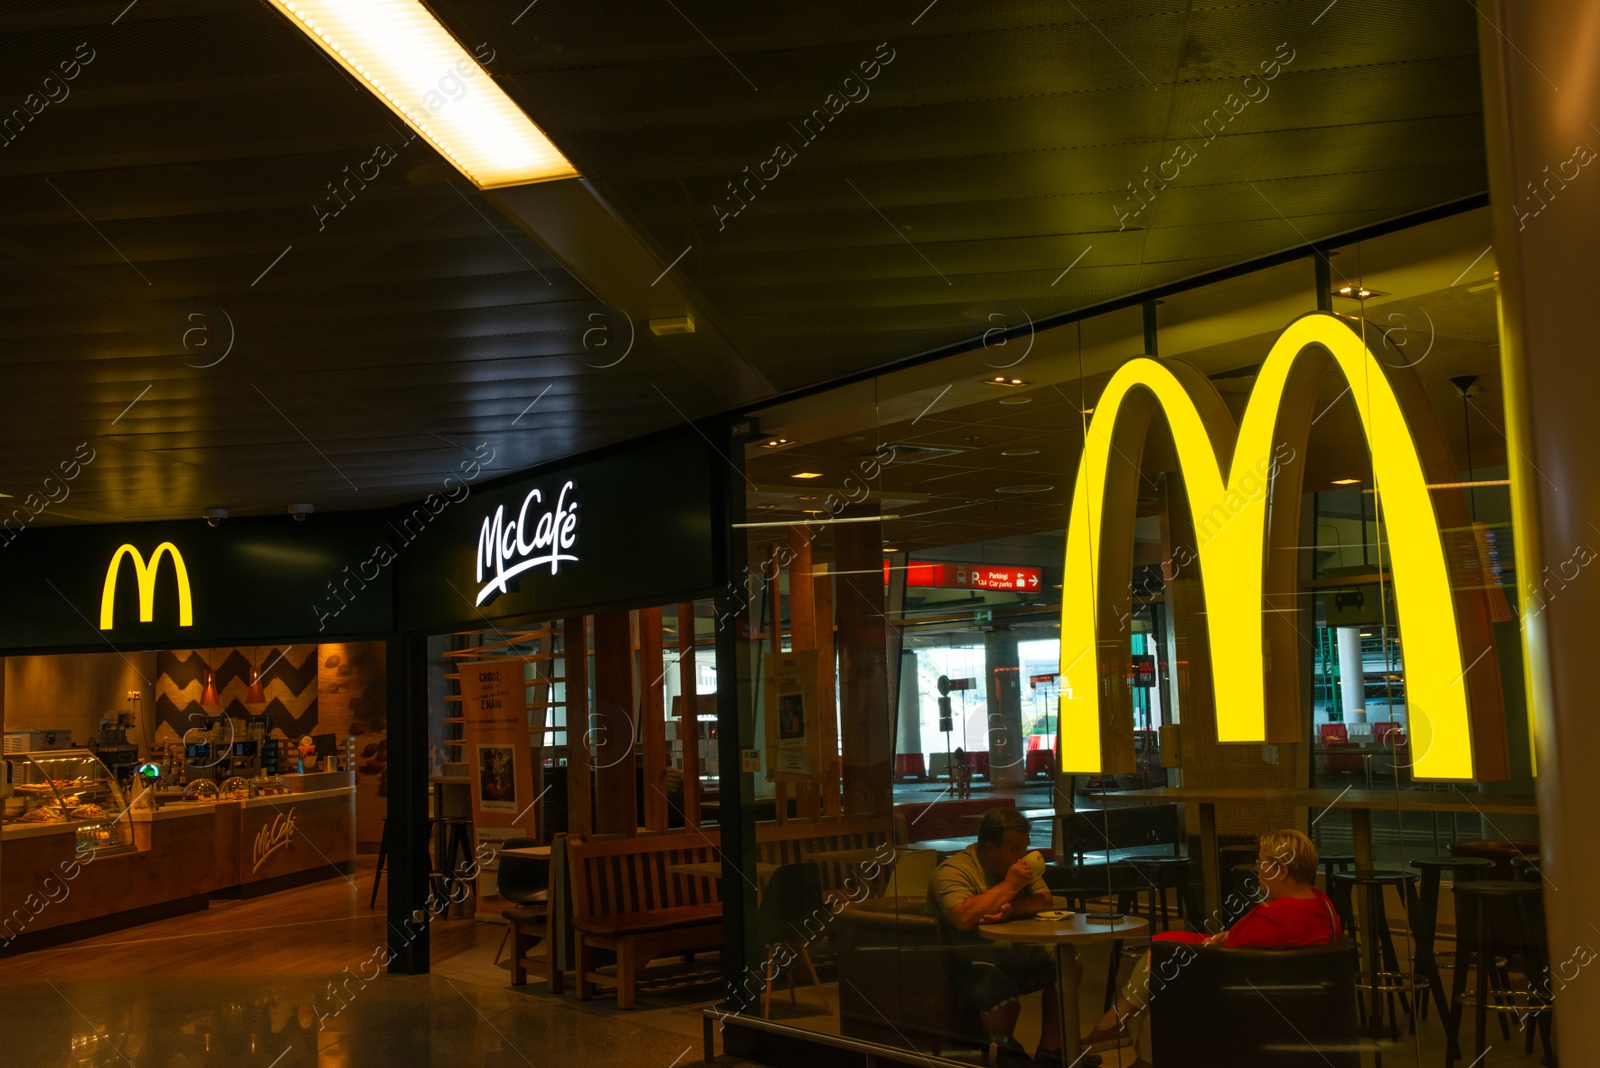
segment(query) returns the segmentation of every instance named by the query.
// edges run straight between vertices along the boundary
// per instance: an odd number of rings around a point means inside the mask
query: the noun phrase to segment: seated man
[[[1029,826],[1017,809],[996,807],[984,815],[975,844],[945,860],[936,868],[927,890],[929,915],[938,916],[957,958],[956,973],[960,993],[979,1010],[986,1034],[997,1043],[1000,1063],[1030,1064],[1027,1053],[1014,1036],[1022,995],[1043,990],[1042,1024],[1038,1058],[1060,1057],[1061,1037],[1054,962],[1049,952],[1040,946],[1008,945],[989,941],[976,932],[979,925],[1029,917],[1052,907],[1050,894],[1042,876],[1036,876],[1023,858],[1029,851]]]
[[[1260,835],[1256,874],[1266,899],[1243,915],[1229,930],[1208,936],[1193,932],[1168,932],[1154,935],[1152,940],[1200,943],[1250,948],[1283,949],[1333,943],[1344,937],[1341,922],[1328,896],[1314,885],[1319,859],[1314,843],[1298,830],[1284,829]],[[1149,1068],[1153,1065],[1148,1012],[1153,1011],[1149,952],[1139,960],[1116,1002],[1084,1040],[1086,1044],[1122,1040],[1131,1018],[1136,1057],[1133,1068]]]

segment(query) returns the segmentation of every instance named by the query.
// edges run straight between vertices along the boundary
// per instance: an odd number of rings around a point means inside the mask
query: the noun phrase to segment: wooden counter
[[[161,809],[131,811],[136,851],[114,854],[76,853],[76,836],[72,824],[7,829],[0,839],[0,952],[42,942],[39,934],[69,925],[83,925],[80,931],[57,933],[71,938],[164,915],[205,909],[212,893],[236,889],[246,894],[269,892],[283,886],[346,874],[354,856],[354,786],[243,800],[171,804]]]

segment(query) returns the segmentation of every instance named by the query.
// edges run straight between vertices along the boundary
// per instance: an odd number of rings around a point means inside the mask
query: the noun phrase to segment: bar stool
[[[387,869],[387,858],[389,843],[386,816],[382,821],[382,828],[375,872],[373,887],[369,904],[369,909],[374,908],[382,878]]]
[[[1475,1053],[1481,1058],[1485,1049],[1486,1015],[1489,1010],[1501,1015],[1504,1032],[1505,1014],[1535,1015],[1546,1064],[1555,1064],[1550,1037],[1553,998],[1547,984],[1542,992],[1532,984],[1540,977],[1548,984],[1548,962],[1544,934],[1542,884],[1528,881],[1476,880],[1453,885],[1458,919],[1458,957],[1452,988],[1451,1040],[1447,1068],[1460,1056],[1459,1031],[1463,1006],[1473,1006],[1475,1019]],[[1512,988],[1508,973],[1497,967],[1497,953],[1503,949],[1509,957],[1521,952],[1527,959],[1523,969],[1530,981],[1525,989]],[[1514,923],[1516,944],[1506,944],[1495,921],[1495,912],[1508,910]],[[1469,995],[1465,990],[1468,967],[1475,969],[1475,990]],[[1498,971],[1497,986],[1491,986],[1491,974]],[[1529,1031],[1526,1044],[1531,1052],[1533,1033]]]
[[[1259,849],[1259,841],[1251,835],[1248,841],[1219,845],[1219,871],[1231,873],[1231,877],[1227,878],[1224,889],[1230,892],[1241,892],[1246,896],[1250,896],[1246,875],[1254,876],[1255,862]],[[1230,915],[1226,917],[1225,925],[1230,926],[1239,917]],[[1224,893],[1224,902],[1229,894]]]
[[[1324,853],[1319,855],[1319,862],[1324,872],[1324,886],[1325,892],[1331,890],[1335,866],[1340,871],[1345,871],[1354,867],[1355,859],[1354,854],[1330,854]]]
[[[1536,882],[1542,879],[1542,866],[1540,857],[1536,854],[1525,856],[1515,856],[1511,858],[1510,863],[1514,880]]]
[[[1154,900],[1158,903],[1160,929],[1163,933],[1170,929],[1167,899],[1168,888],[1176,891],[1176,914],[1180,923],[1194,915],[1186,899],[1189,889],[1189,859],[1185,857],[1161,856],[1136,856],[1126,858],[1126,863],[1150,883],[1154,889]],[[1152,914],[1152,926],[1156,917]]]
[[[1413,973],[1401,971],[1389,931],[1384,905],[1383,887],[1393,887],[1400,893],[1403,904],[1409,906],[1418,876],[1412,873],[1392,870],[1357,870],[1336,873],[1333,878],[1334,899],[1347,930],[1356,931],[1351,898],[1356,887],[1365,890],[1364,923],[1360,941],[1366,968],[1364,977],[1357,979],[1356,989],[1369,991],[1371,1006],[1370,1015],[1358,999],[1366,1035],[1375,1038],[1399,1038],[1398,1017],[1393,1000],[1397,994],[1408,1017],[1408,1032],[1415,1033],[1415,1019],[1406,993],[1425,985]],[[1384,1024],[1384,1004],[1388,1006],[1389,1025]]]
[[[455,886],[466,883],[471,894],[476,894],[475,881],[464,878],[462,872],[471,865],[473,857],[473,822],[471,816],[443,816],[429,819],[436,834],[437,852],[436,869],[429,875],[444,884],[447,899],[452,899]]]
[[[1455,954],[1436,954],[1434,950],[1436,940],[1439,891],[1442,874],[1447,870],[1452,873],[1452,884],[1480,878],[1495,865],[1488,858],[1444,855],[1409,860],[1408,865],[1421,873],[1420,885],[1409,904],[1414,942],[1413,966],[1426,980],[1440,1019],[1448,1029],[1451,1016],[1449,1000],[1445,994],[1440,973],[1440,956],[1449,956],[1453,968]],[[1449,1037],[1452,1054],[1458,1056],[1452,1032]],[[1422,998],[1421,1010],[1426,1020],[1427,1000]]]

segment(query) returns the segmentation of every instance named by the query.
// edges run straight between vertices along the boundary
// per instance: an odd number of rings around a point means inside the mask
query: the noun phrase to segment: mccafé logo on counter
[[[193,626],[192,598],[188,572],[182,555],[172,542],[162,542],[157,546],[147,562],[137,548],[131,544],[124,544],[117,549],[110,561],[104,582],[101,602],[100,629],[109,630],[113,628],[117,579],[124,556],[131,558],[138,584],[140,621],[147,623],[153,621],[156,574],[164,557],[171,557],[177,582],[179,626]]]
[[[1370,448],[1374,484],[1388,534],[1386,550],[1403,638],[1411,770],[1415,779],[1462,780],[1508,775],[1499,677],[1481,576],[1453,576],[1443,533],[1468,527],[1453,462],[1413,372],[1384,367],[1348,322],[1327,313],[1298,318],[1280,335],[1261,366],[1241,421],[1236,425],[1217,388],[1198,370],[1180,362],[1138,357],[1118,368],[1099,398],[1086,436],[1068,519],[1061,629],[1060,768],[1062,774],[1133,771],[1132,719],[1125,685],[1127,592],[1121,586],[1131,573],[1134,516],[1144,435],[1158,407],[1170,428],[1196,533],[1219,743],[1300,741],[1302,727],[1295,614],[1300,611],[1298,530],[1303,466],[1281,458],[1303,455],[1327,366],[1338,366]]]
[[[576,542],[577,500],[568,501],[568,496],[575,488],[570,479],[562,486],[553,508],[540,511],[535,507],[544,504],[543,492],[536,488],[529,491],[514,519],[507,520],[505,505],[498,506],[492,516],[484,519],[478,542],[476,562],[476,581],[481,584],[475,602],[479,606],[508,591],[509,581],[533,567],[548,566],[552,575],[557,575],[561,562],[578,562],[578,556],[567,552]]]

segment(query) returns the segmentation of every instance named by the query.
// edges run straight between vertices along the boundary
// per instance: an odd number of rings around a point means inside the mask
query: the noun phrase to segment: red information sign
[[[906,575],[906,585],[911,588],[977,589],[1004,591],[1030,591],[1039,589],[1043,573],[1037,568],[1001,565],[915,562],[902,565]],[[892,562],[886,560],[884,564],[884,582],[889,583]]]

